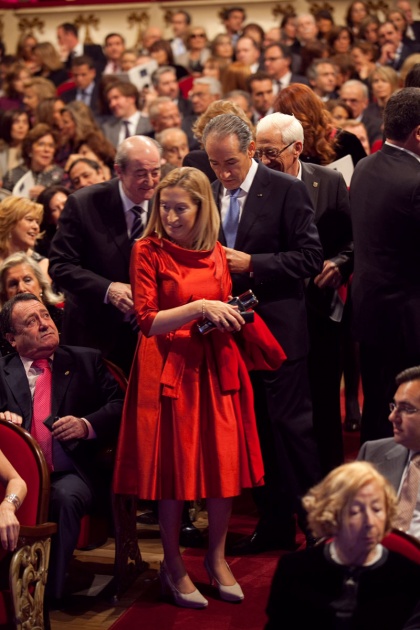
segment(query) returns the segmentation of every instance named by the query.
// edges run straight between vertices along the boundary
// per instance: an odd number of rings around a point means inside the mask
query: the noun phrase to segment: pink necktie
[[[42,422],[49,417],[51,413],[51,404],[52,374],[48,359],[39,359],[32,362],[31,366],[43,370],[36,380],[33,403],[32,434],[39,444],[44,454],[49,470],[53,471],[52,450],[52,438],[51,433],[47,427]]]

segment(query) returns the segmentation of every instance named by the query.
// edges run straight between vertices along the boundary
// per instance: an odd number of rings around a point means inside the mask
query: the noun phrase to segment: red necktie
[[[42,422],[49,417],[51,413],[51,404],[52,374],[48,359],[39,359],[32,362],[31,367],[35,367],[42,370],[36,381],[33,402],[32,434],[39,444],[44,454],[49,470],[53,470],[52,451],[52,438],[50,430]]]

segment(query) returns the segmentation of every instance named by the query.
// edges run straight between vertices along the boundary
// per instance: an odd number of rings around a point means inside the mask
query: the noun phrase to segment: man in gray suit
[[[152,129],[148,116],[141,113],[138,107],[139,94],[137,89],[131,82],[122,82],[118,83],[112,83],[106,93],[106,97],[113,116],[114,117],[104,123],[102,128],[104,134],[116,148],[126,139],[134,135],[141,135],[149,133]]]
[[[348,191],[342,174],[322,166],[300,162],[299,157],[303,150],[304,136],[302,125],[294,116],[278,113],[266,115],[258,122],[256,134],[257,156],[269,168],[301,179],[306,186],[315,211],[315,219],[324,253],[323,271],[307,283],[306,301],[310,339],[309,371],[313,408],[313,421],[323,474],[327,474],[330,470],[342,463],[344,458],[340,406],[340,381],[341,377],[340,340],[343,305],[342,296],[338,291],[351,274],[353,263],[353,248]]]
[[[411,457],[420,451],[420,366],[416,366],[399,373],[396,378],[397,390],[394,397],[394,402],[389,404],[391,411],[389,418],[393,428],[394,437],[365,442],[359,452],[358,459],[369,461],[374,464],[377,468],[392,484],[398,493],[401,489],[402,483],[407,473]],[[420,497],[418,496],[408,533],[420,539]]]

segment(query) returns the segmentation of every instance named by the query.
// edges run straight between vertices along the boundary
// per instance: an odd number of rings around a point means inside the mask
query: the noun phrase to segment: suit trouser
[[[51,488],[49,512],[49,520],[57,523],[57,532],[52,538],[51,553],[48,576],[47,589],[49,595],[56,598],[62,597],[67,569],[77,543],[80,531],[80,523],[83,516],[88,512],[93,500],[93,492],[89,485],[75,472],[51,473]]]
[[[272,372],[256,372],[252,374],[258,428],[265,469],[266,486],[261,489],[256,489],[254,496],[260,511],[262,521],[279,530],[287,529],[296,511],[301,523],[305,522],[304,511],[299,500],[307,490],[319,480],[321,475],[318,452],[313,433],[312,409],[306,357],[292,361],[286,360],[279,370]]]
[[[340,397],[341,366],[340,361],[340,324],[318,314],[308,308],[308,324],[310,339],[310,350],[308,363],[313,409],[313,424],[320,457],[322,474],[326,475],[330,471],[344,462],[344,450],[341,420]]]

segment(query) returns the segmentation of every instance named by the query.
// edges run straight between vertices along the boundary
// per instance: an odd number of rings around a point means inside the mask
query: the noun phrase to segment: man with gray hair
[[[166,161],[166,163],[174,167],[182,167],[183,158],[189,153],[188,140],[187,135],[181,129],[173,127],[173,128],[164,129],[160,133],[156,135],[156,140],[162,145],[163,157]]]
[[[316,95],[324,102],[333,99],[337,99],[338,95],[336,91],[337,83],[337,69],[335,65],[327,59],[315,59],[309,67],[306,74],[311,87]]]
[[[349,279],[353,266],[353,249],[349,199],[346,184],[341,174],[329,168],[299,161],[303,149],[304,137],[303,127],[296,117],[275,112],[259,120],[256,131],[256,155],[268,168],[288,174],[303,180],[315,210],[315,219],[325,256],[322,272],[310,281],[307,287],[306,294],[310,340],[309,369],[313,408],[313,421],[321,462],[322,473],[326,474],[344,461],[340,404],[340,384],[341,376],[340,353],[340,325],[344,307],[337,290]]]
[[[236,115],[224,114],[213,118],[204,129],[202,142],[218,181],[212,184],[216,202],[220,210],[222,225],[220,238],[225,250],[233,281],[233,294],[238,295],[249,289],[254,291],[259,301],[257,310],[284,349],[288,358],[278,371],[267,376],[263,373],[253,376],[256,408],[266,474],[266,488],[255,494],[260,510],[261,518],[254,534],[236,545],[234,551],[238,553],[256,553],[275,548],[295,548],[295,532],[294,512],[300,510],[300,522],[304,527],[304,518],[298,497],[320,478],[319,461],[312,429],[312,413],[307,368],[308,339],[304,291],[304,280],[321,272],[323,259],[322,249],[314,222],[314,214],[305,186],[296,178],[271,170],[254,160],[255,144],[249,126]]]
[[[378,113],[377,109],[369,105],[369,94],[367,86],[361,81],[357,80],[348,80],[341,86],[340,93],[340,99],[344,102],[351,108],[353,115],[353,119],[364,124],[366,128],[371,146],[377,140],[382,139],[382,133],[381,129],[382,123],[382,118]]]
[[[154,140],[141,136],[134,136],[125,140],[118,148],[115,165],[117,177],[111,181],[92,185],[70,195],[60,218],[59,228],[52,244],[50,258],[50,272],[52,277],[65,292],[66,300],[62,336],[62,343],[98,348],[108,358],[121,367],[128,375],[138,336],[132,326],[133,302],[129,274],[130,251],[134,240],[140,236],[148,220],[149,202],[160,179],[161,157],[160,147]]]
[[[192,128],[197,119],[205,112],[210,104],[222,97],[222,87],[219,81],[212,77],[201,77],[195,79],[191,90],[189,94],[189,100],[191,101],[193,112],[192,114],[184,117],[182,128],[187,134],[190,139],[193,135]],[[198,141],[195,146],[192,146],[190,141],[190,150],[199,149]]]
[[[184,116],[192,113],[192,105],[190,101],[182,96],[177,79],[175,67],[170,66],[160,66],[151,74],[152,84],[157,96],[161,97],[165,96],[170,98],[178,107],[180,113]]]

